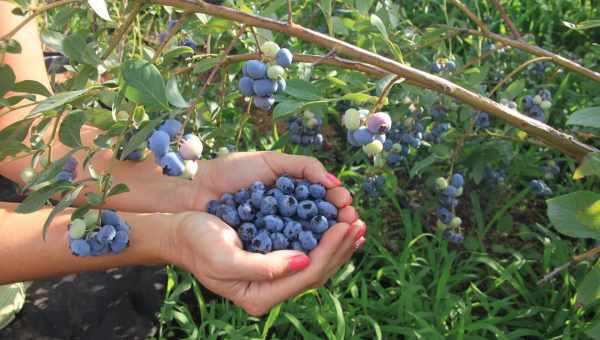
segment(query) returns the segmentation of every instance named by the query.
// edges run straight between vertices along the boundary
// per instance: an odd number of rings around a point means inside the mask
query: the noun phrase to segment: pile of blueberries
[[[362,186],[363,191],[367,197],[372,198],[376,198],[380,196],[383,188],[385,184],[385,177],[381,175],[377,176],[373,176],[365,177]]]
[[[458,198],[463,194],[464,178],[460,173],[456,173],[451,176],[450,184],[445,178],[440,177],[435,180],[435,188],[439,196],[439,203],[440,205],[437,210],[437,227],[443,230],[443,234],[446,239],[453,243],[462,243],[464,240],[464,236],[456,231],[460,229],[462,222],[461,218],[454,214],[455,209],[458,205]]]
[[[76,159],[72,157],[68,157],[66,160],[62,170],[58,173],[55,179],[58,181],[63,181],[72,182],[76,176],[76,168],[78,163]]]
[[[322,145],[324,140],[323,136],[320,132],[323,122],[321,118],[316,116],[312,111],[306,111],[301,115],[295,116],[288,118],[288,123],[289,137],[292,143],[305,146],[312,145]]]
[[[183,136],[177,151],[173,151],[171,147],[171,142],[175,141],[178,135],[183,132],[183,125],[177,120],[172,118],[167,120],[156,130],[151,135],[148,140],[148,146],[154,155],[155,161],[163,170],[163,174],[170,176],[180,176],[191,180],[196,174],[198,170],[198,165],[196,161],[202,157],[203,146],[202,142],[198,136],[190,133]]]
[[[431,70],[432,73],[440,73],[445,71],[450,72],[452,72],[456,70],[456,65],[454,61],[446,58],[438,58],[432,63]]]
[[[342,118],[342,124],[347,130],[347,140],[350,145],[357,147],[362,147],[362,150],[370,157],[376,156],[383,151],[386,140],[386,133],[389,132],[392,126],[392,120],[388,113],[380,112],[369,114],[369,110],[350,108],[345,113]]]
[[[250,60],[244,63],[242,67],[243,76],[239,82],[239,88],[242,95],[246,97],[253,97],[254,106],[264,110],[270,110],[276,101],[273,94],[285,91],[286,87],[285,74],[285,69],[291,66],[293,60],[293,56],[290,50],[286,48],[280,48],[275,42],[269,41],[261,45],[261,50],[264,61],[256,60]]]
[[[522,101],[524,113],[533,118],[539,121],[544,122],[546,118],[544,111],[550,109],[552,106],[552,95],[550,91],[544,89],[535,96],[528,95],[524,97]]]
[[[80,256],[99,256],[111,253],[116,255],[120,253],[129,246],[129,234],[130,228],[128,224],[117,215],[117,213],[111,210],[102,210],[99,215],[99,211],[91,210],[85,214],[82,218],[73,219],[69,225],[68,241],[70,249],[73,255]]]
[[[320,184],[293,178],[285,175],[278,178],[272,188],[257,180],[249,187],[232,194],[226,193],[218,200],[209,201],[207,209],[209,213],[217,216],[236,230],[247,251],[262,253],[278,250],[291,249],[308,252],[316,247],[324,232],[337,223],[337,208],[331,203],[325,200],[326,188]]]

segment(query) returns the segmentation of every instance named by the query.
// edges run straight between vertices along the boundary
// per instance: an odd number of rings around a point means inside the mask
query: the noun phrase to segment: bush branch
[[[521,35],[516,26],[510,18],[506,10],[501,4],[499,0],[490,0],[499,12],[503,20],[507,26],[508,26],[512,33],[513,38],[517,40],[521,40]]]
[[[551,60],[551,58],[547,57],[539,57],[537,58],[531,59],[525,62],[520,65],[514,70],[499,82],[498,83],[490,92],[490,96],[491,96],[507,82],[518,73],[522,71],[524,69],[531,64],[542,61]]]
[[[473,12],[464,4],[459,0],[450,0],[450,2],[454,4],[456,6],[470,19],[484,32],[489,32],[488,28],[487,27],[479,17],[478,15],[477,15]]]
[[[537,282],[538,285],[542,284],[548,281],[559,274],[561,272],[566,269],[572,265],[580,262],[587,259],[592,259],[600,254],[600,245],[582,254],[577,255],[572,257],[570,261],[556,268],[551,272],[543,277],[542,279]]]
[[[131,27],[134,20],[141,9],[142,5],[142,1],[137,1],[132,5],[131,12],[126,20],[123,24],[119,29],[113,36],[111,40],[107,49],[102,56],[102,60],[106,59],[110,55],[114,49],[122,39],[122,38],[127,32]]]
[[[152,63],[156,63],[158,60],[162,52],[166,46],[172,38],[181,28],[189,18],[189,13],[185,13],[177,22],[173,28],[167,32],[167,34],[165,38],[156,51],[153,57]]]

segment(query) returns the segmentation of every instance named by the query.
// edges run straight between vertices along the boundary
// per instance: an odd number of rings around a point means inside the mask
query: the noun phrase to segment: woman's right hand
[[[340,222],[329,229],[323,236],[318,246],[307,255],[299,251],[287,250],[276,251],[266,254],[253,253],[244,251],[236,231],[216,217],[205,213],[179,213],[177,221],[173,225],[168,242],[167,260],[188,270],[208,289],[230,300],[252,315],[259,316],[268,312],[271,307],[308,289],[323,285],[352,255],[365,241],[366,225],[356,217],[356,212],[349,206],[340,210],[338,217]]]

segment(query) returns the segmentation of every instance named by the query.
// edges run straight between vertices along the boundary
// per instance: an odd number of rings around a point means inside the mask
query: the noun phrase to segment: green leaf
[[[576,212],[577,219],[584,225],[592,229],[600,231],[600,200],[593,203],[585,209],[580,210]]]
[[[195,74],[202,73],[208,70],[213,68],[219,61],[219,57],[213,57],[211,58],[207,58],[200,61],[196,63],[196,65],[194,68],[193,73]]]
[[[436,159],[435,155],[431,155],[426,158],[415,163],[413,167],[411,169],[409,173],[410,178],[411,178],[419,174],[421,171],[430,166],[435,162],[437,158]]]
[[[30,118],[21,120],[20,120],[8,126],[0,131],[0,144],[2,146],[10,141],[15,141],[20,142],[24,140],[27,135],[32,123],[34,119]]]
[[[66,191],[72,189],[74,186],[70,184],[66,184],[64,183],[56,183],[45,187],[39,190],[32,192],[28,194],[24,201],[19,204],[15,210],[15,212],[22,214],[28,214],[34,212],[38,210],[54,195],[58,193]]]
[[[38,82],[33,80],[22,80],[24,81],[17,82],[14,86],[13,91],[18,92],[37,94],[47,97],[49,97],[52,95],[45,86]]]
[[[180,56],[188,54],[193,54],[194,50],[190,47],[186,46],[174,46],[163,54],[163,58],[165,62],[169,62],[173,61]]]
[[[53,162],[49,167],[45,169],[41,172],[39,174],[32,183],[30,183],[29,187],[34,187],[40,184],[53,180],[56,176],[62,170],[67,159],[72,156],[72,154],[79,150],[77,149],[73,149],[61,158]]]
[[[327,22],[328,30],[329,34],[333,34],[332,10],[332,0],[320,0],[319,2],[319,6],[325,18],[326,24]]]
[[[6,52],[9,53],[14,54],[18,54],[22,52],[22,48],[19,42],[15,39],[11,39],[7,42],[6,47]]]
[[[130,191],[129,187],[125,184],[124,183],[120,183],[113,187],[112,187],[107,196],[108,197],[116,195],[123,193],[129,192]]]
[[[520,94],[524,92],[526,85],[525,79],[520,79],[518,80],[513,82],[502,92],[501,97],[502,98],[509,100],[513,100],[515,98]]]
[[[581,223],[577,216],[577,212],[585,209],[600,199],[600,194],[589,191],[579,191],[547,200],[547,213],[550,220],[558,232],[571,237],[584,238],[592,238],[600,240],[600,230],[595,230]]]
[[[55,31],[47,30],[43,30],[41,33],[41,39],[44,44],[47,45],[54,50],[61,53],[61,54],[65,54],[62,46],[64,38],[63,34]]]
[[[81,97],[94,88],[95,87],[80,90],[65,92],[60,93],[53,96],[49,97],[38,104],[31,112],[27,117],[33,117],[40,113],[46,112],[52,110],[57,110],[63,107],[63,106],[81,98]]]
[[[270,310],[269,314],[265,323],[262,334],[263,339],[266,339],[269,333],[269,331],[275,322],[278,318],[280,314],[281,308],[281,304],[278,304]]]
[[[112,116],[112,112],[109,110],[101,108],[90,108],[86,110],[87,123],[91,125],[99,128],[103,130],[108,130],[112,126],[114,122]]]
[[[568,125],[579,125],[583,126],[596,128],[600,128],[600,106],[596,107],[592,107],[581,109],[573,113],[569,118],[566,123]]]
[[[135,98],[139,103],[168,109],[166,93],[164,81],[158,69],[152,64],[147,61],[141,60],[130,60],[123,64],[121,71],[126,85],[133,88],[137,91],[137,98]]]
[[[273,112],[273,119],[280,119],[289,115],[301,109],[305,104],[304,102],[285,100],[287,101],[282,101],[277,104]]]
[[[174,106],[180,108],[188,108],[189,105],[182,96],[178,88],[177,84],[177,80],[175,76],[174,76],[167,81],[166,89],[166,93],[169,103]]]
[[[86,42],[86,34],[83,32],[79,32],[68,36],[63,40],[63,49],[65,53],[70,59],[82,64],[86,64],[94,67],[98,65],[102,62],[96,53]]]
[[[380,17],[375,14],[371,14],[370,19],[371,24],[376,27],[383,36],[386,41],[389,41],[389,36],[386,28],[384,23]]]
[[[109,15],[107,7],[105,0],[88,0],[89,5],[99,17],[107,21],[111,21],[110,15]]]
[[[94,206],[102,204],[103,202],[102,196],[94,192],[88,192],[84,195],[86,196],[86,200],[89,205]]]
[[[287,85],[285,93],[289,95],[299,99],[312,101],[322,99],[321,92],[310,83],[304,80],[298,79],[292,79],[287,82]]]
[[[600,176],[600,152],[595,152],[593,153],[589,153],[584,159],[582,163],[575,171],[573,175],[573,179],[578,180],[586,176],[593,175]]]
[[[600,340],[600,319],[595,321],[595,324],[594,324],[588,328],[585,332],[585,334],[594,340]]]
[[[59,131],[59,138],[62,143],[67,146],[74,148],[81,147],[82,145],[80,133],[81,132],[81,128],[87,119],[85,111],[77,110],[70,113],[62,122]]]
[[[596,302],[600,297],[600,260],[598,260],[596,264],[592,267],[591,271],[586,274],[582,281],[578,286],[576,296],[577,303],[588,306]]]
[[[363,15],[368,15],[370,7],[371,7],[374,1],[375,0],[355,0],[355,5],[359,12]]]
[[[160,118],[150,121],[140,130],[135,134],[131,138],[127,144],[124,148],[121,154],[120,160],[125,160],[128,155],[135,150],[136,150],[146,142],[149,136],[152,132],[162,121],[162,118],[166,115],[162,115]]]
[[[364,93],[348,93],[343,96],[342,99],[352,101],[357,104],[373,103],[377,103],[378,97],[369,95]]]
[[[70,192],[65,195],[53,209],[48,216],[48,217],[44,224],[43,229],[43,239],[46,240],[48,228],[51,223],[56,216],[65,209],[70,206],[79,195],[85,185],[81,184]]]
[[[16,78],[14,72],[11,67],[7,64],[0,64],[0,97],[2,97],[9,91],[14,87]]]
[[[6,157],[10,157],[15,156],[20,153],[23,152],[29,152],[30,150],[29,148],[22,143],[17,141],[9,141],[5,143],[0,148],[0,161],[3,161]]]

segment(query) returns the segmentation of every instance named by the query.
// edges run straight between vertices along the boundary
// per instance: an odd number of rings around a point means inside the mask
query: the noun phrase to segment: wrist
[[[173,248],[173,230],[175,225],[174,221],[176,215],[172,214],[155,213],[149,214],[134,214],[126,213],[121,216],[127,221],[130,226],[130,253],[132,264],[141,265],[159,265],[171,263]]]

